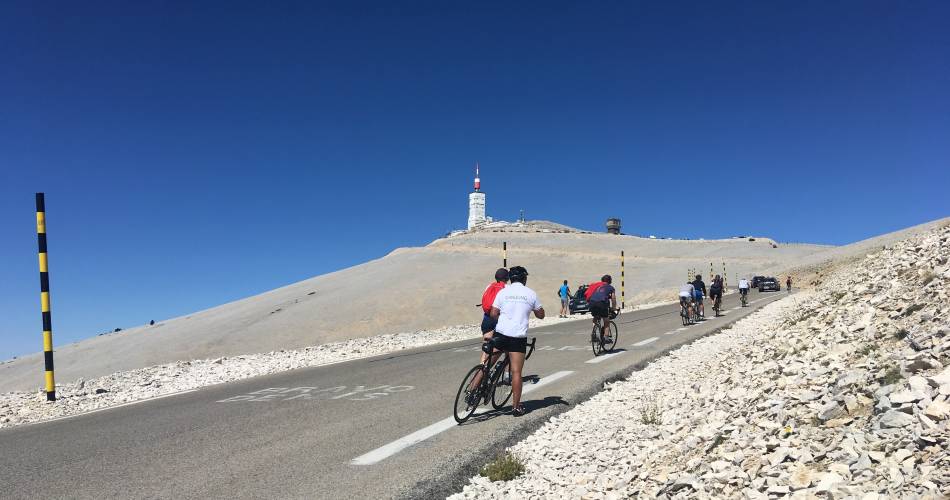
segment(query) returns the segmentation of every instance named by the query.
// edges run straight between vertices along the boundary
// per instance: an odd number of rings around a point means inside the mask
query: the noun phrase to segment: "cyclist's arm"
[[[492,319],[498,319],[500,315],[500,311],[499,308],[493,306],[489,314]]]

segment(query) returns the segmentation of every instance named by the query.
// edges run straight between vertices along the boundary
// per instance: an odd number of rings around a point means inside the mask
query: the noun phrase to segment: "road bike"
[[[720,316],[721,304],[721,293],[715,296],[713,307],[715,316],[715,317],[719,317]]]
[[[747,298],[748,293],[743,293],[741,289],[740,290],[740,297],[741,305],[742,307],[746,307],[748,303],[748,296]]]
[[[697,324],[701,321],[700,307],[700,303],[697,299],[692,302],[692,310],[693,314],[692,321]]]
[[[681,300],[681,309],[680,314],[683,326],[687,326],[692,323],[690,302],[686,300]]]
[[[466,421],[474,414],[478,407],[491,401],[492,407],[497,410],[501,409],[508,401],[512,394],[511,372],[508,352],[496,351],[496,339],[493,338],[484,342],[481,350],[487,354],[485,362],[475,366],[467,373],[460,386],[456,395],[453,415],[456,421],[460,424]],[[532,338],[525,357],[526,361],[530,357],[535,348],[536,338]],[[491,362],[494,356],[498,356],[497,361]],[[477,384],[474,382],[481,376]]]
[[[617,318],[621,314],[619,310],[611,310],[609,318],[603,318],[599,321],[595,322],[592,330],[591,343],[593,354],[597,356],[605,352],[612,351],[616,344],[619,336],[616,324],[612,320]],[[606,329],[601,327],[601,322],[606,322]]]

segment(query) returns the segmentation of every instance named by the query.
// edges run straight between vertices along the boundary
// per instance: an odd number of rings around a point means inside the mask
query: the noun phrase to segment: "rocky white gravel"
[[[950,228],[944,227],[899,243],[840,269],[815,289],[769,305],[720,333],[680,348],[569,411],[553,418],[509,451],[525,462],[525,474],[506,483],[476,476],[454,499],[495,498],[559,498],[606,499],[648,497],[671,498],[947,498],[950,493],[950,350],[947,284],[950,280]]]
[[[30,423],[79,414],[114,406],[222,383],[301,368],[318,366],[436,344],[479,339],[480,331],[477,325],[460,325],[433,330],[368,337],[292,350],[176,362],[123,372],[88,380],[79,379],[73,382],[57,385],[57,402],[48,402],[42,389],[32,392],[9,392],[0,394],[0,428]],[[556,309],[543,320],[531,319],[531,328],[568,321],[582,319],[577,316],[570,318],[558,318]],[[630,310],[652,307],[659,304],[645,304],[626,308]],[[42,381],[42,365],[37,370],[37,379]]]

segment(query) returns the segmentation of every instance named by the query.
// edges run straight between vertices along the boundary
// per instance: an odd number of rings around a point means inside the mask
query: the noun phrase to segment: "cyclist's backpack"
[[[493,302],[499,291],[505,287],[505,282],[496,282],[489,285],[486,289],[483,294],[481,305],[484,312],[486,314],[490,313]]]
[[[605,284],[603,281],[593,282],[593,283],[589,284],[585,292],[585,299],[589,301],[592,296],[596,290]]]

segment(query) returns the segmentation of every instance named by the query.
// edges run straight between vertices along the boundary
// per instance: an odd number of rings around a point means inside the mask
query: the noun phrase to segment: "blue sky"
[[[499,3],[450,7],[443,2],[285,2],[19,2],[0,5],[0,282],[0,359],[41,349],[33,195],[38,190],[47,194],[54,341],[59,345],[108,330],[185,314],[384,255],[396,247],[422,245],[464,223],[474,161],[481,162],[489,215],[511,221],[523,207],[527,216],[598,230],[607,216],[620,216],[628,233],[699,237],[760,233],[782,240],[842,244],[949,215],[946,190],[950,180],[950,5],[946,2],[695,2]]]

